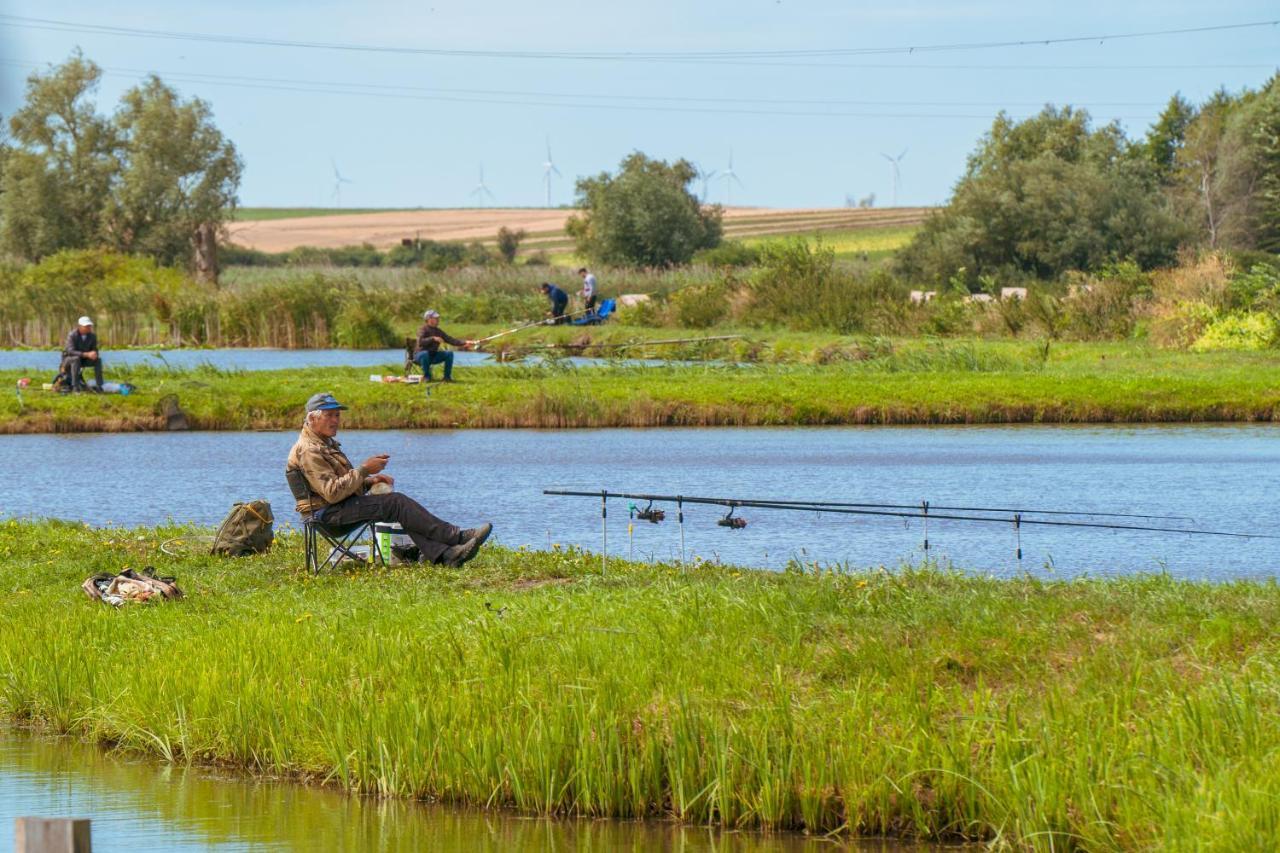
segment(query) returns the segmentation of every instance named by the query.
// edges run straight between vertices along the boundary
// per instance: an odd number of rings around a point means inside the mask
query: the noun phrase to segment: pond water
[[[751,498],[975,506],[1167,514],[1192,520],[1157,521],[1093,518],[1088,521],[1176,526],[1275,534],[1274,473],[1280,469],[1280,431],[1271,425],[1161,427],[1017,427],[578,430],[350,431],[339,437],[354,461],[386,451],[398,490],[419,498],[432,512],[466,527],[492,519],[497,541],[509,546],[579,545],[596,551],[602,546],[599,500],[543,496],[546,487]],[[284,460],[295,437],[291,432],[2,436],[9,469],[20,474],[0,496],[0,515],[62,517],[97,524],[150,525],[169,519],[216,525],[235,500],[270,499],[280,523],[297,520],[283,477]],[[1005,575],[1026,571],[1064,575],[1167,571],[1179,577],[1218,579],[1273,577],[1280,566],[1280,539],[1234,539],[1160,532],[1023,525],[1019,562],[1011,513],[998,525],[936,520],[929,524],[930,556],[969,570]],[[749,524],[743,531],[718,527],[722,508],[685,505],[685,557],[778,569],[792,559],[863,567],[921,561],[923,533],[919,520],[741,509]],[[610,554],[646,560],[678,560],[682,553],[673,505],[664,524],[629,523],[626,500],[614,500],[608,520]]]
[[[363,799],[312,786],[247,779],[202,768],[173,767],[106,753],[91,746],[0,731],[0,849],[12,850],[15,817],[25,816],[91,818],[94,853],[155,853],[171,851],[394,851],[517,851],[621,850],[720,851],[727,853],[797,853],[822,850],[904,851],[925,849],[875,841],[851,846],[793,836],[728,833],[656,823],[521,818],[509,813],[458,810],[401,801]]]
[[[347,349],[313,349],[222,348],[218,349],[148,349],[103,351],[104,368],[109,375],[113,366],[138,365],[162,368],[189,369],[207,365],[224,370],[262,371],[312,367],[358,367],[379,368],[380,372],[400,373],[403,367],[404,349],[351,350]],[[0,370],[23,370],[49,381],[57,372],[61,356],[52,350],[0,350]],[[484,352],[456,351],[454,368],[465,367],[492,366],[499,363]],[[563,360],[576,366],[594,366],[619,363],[608,359],[574,356]],[[620,362],[630,365],[663,364],[674,363],[656,359],[625,359]],[[438,376],[442,367],[437,365],[434,370]]]

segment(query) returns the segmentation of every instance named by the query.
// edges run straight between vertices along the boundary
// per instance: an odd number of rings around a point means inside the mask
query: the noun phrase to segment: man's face
[[[323,437],[333,438],[337,434],[340,424],[341,410],[321,410],[312,418],[312,426],[314,431]]]
[[[426,321],[427,325],[435,327],[439,325],[439,317],[428,317]]]
[[[78,325],[78,330],[81,335],[87,334],[93,330],[93,325]]]

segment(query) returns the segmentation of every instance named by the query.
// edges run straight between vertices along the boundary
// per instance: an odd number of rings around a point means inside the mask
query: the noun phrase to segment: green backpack
[[[235,502],[230,512],[217,531],[211,550],[213,555],[238,556],[267,552],[273,541],[273,516],[270,504],[264,500],[256,500],[245,503]]]

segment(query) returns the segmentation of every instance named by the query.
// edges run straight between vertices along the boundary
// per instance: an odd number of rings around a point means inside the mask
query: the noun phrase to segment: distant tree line
[[[8,135],[0,149],[0,252],[32,263],[62,250],[100,247],[124,253],[149,256],[165,266],[187,266],[201,278],[217,277],[216,239],[234,209],[243,166],[235,148],[214,125],[210,105],[199,99],[185,101],[154,74],[124,94],[113,116],[100,114],[93,99],[103,72],[77,51],[63,64],[28,78],[24,104],[8,119]]]
[[[1110,262],[1132,260],[1145,269],[1171,264],[1181,247],[1280,252],[1280,79],[1277,75],[1257,91],[1219,92],[1197,107],[1176,94],[1143,139],[1130,141],[1115,122],[1095,129],[1086,110],[1047,107],[1037,116],[1018,123],[1001,113],[972,154],[947,206],[933,215],[899,258],[899,270],[910,278],[946,282],[959,278],[976,287],[980,278],[1055,278],[1070,270],[1095,270]]]

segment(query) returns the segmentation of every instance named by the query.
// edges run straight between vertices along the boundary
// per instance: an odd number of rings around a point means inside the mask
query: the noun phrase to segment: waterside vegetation
[[[349,428],[780,426],[784,425],[1270,421],[1280,413],[1280,359],[1270,353],[1184,353],[1118,344],[1034,344],[1026,342],[860,340],[813,348],[814,336],[796,336],[789,348],[771,349],[748,339],[690,346],[689,355],[751,353],[784,359],[811,360],[816,351],[826,363],[611,364],[576,368],[560,359],[544,363],[459,367],[454,384],[410,385],[369,382],[370,372],[400,374],[401,363],[378,368],[308,368],[276,371],[172,370],[149,366],[111,368],[109,377],[138,386],[131,395],[58,395],[33,388],[0,398],[0,433],[164,430],[176,403],[193,429],[293,429],[298,425],[303,401],[317,390],[330,390],[352,407],[343,420]],[[0,382],[13,389],[22,375],[0,371]],[[624,352],[630,357],[646,354],[641,348]]]
[[[93,529],[65,523],[8,521],[0,525],[0,667],[0,713],[9,720],[177,763],[214,763],[331,785],[366,795],[409,797],[546,814],[666,818],[689,823],[844,834],[985,840],[1035,849],[1265,849],[1280,833],[1280,705],[1275,688],[1280,587],[1272,582],[1193,583],[1162,576],[1072,580],[994,579],[928,568],[833,572],[798,566],[779,574],[720,567],[609,563],[589,554],[490,549],[461,573],[419,567],[305,577],[299,535],[284,535],[269,555],[238,560],[163,554],[158,544],[190,529]],[[78,587],[88,573],[149,565],[180,578],[185,600],[116,611],[85,599]],[[128,649],[128,654],[87,654],[92,649]]]

